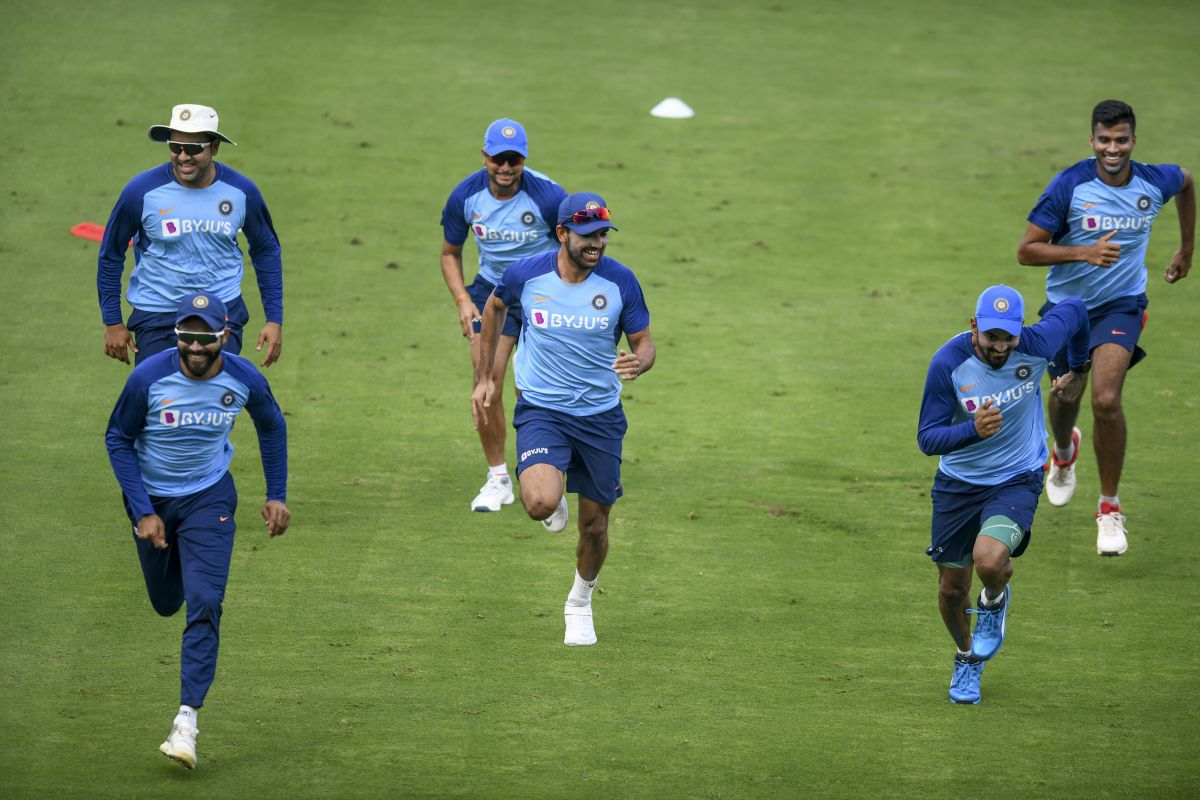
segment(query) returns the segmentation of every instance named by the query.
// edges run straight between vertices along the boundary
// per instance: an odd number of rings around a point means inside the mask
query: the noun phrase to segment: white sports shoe
[[[564,531],[567,526],[569,515],[569,511],[565,494],[560,500],[559,504],[551,516],[542,521],[543,526],[549,531],[556,533]]]
[[[1072,498],[1076,487],[1076,479],[1075,466],[1080,450],[1081,431],[1076,426],[1072,433],[1073,456],[1068,462],[1060,462],[1051,449],[1051,465],[1045,487],[1046,496],[1051,505],[1060,507],[1068,504]]]
[[[1097,553],[1102,556],[1118,556],[1124,554],[1128,548],[1125,526],[1125,518],[1119,507],[1102,502],[1101,511],[1097,513],[1098,532],[1097,537]]]
[[[188,769],[194,769],[197,762],[195,740],[199,730],[185,725],[175,724],[166,740],[160,746],[160,751],[168,757],[177,761]]]
[[[513,504],[514,500],[512,482],[509,477],[490,476],[481,488],[479,493],[471,504],[471,510],[478,512],[495,512],[501,510],[503,505]]]
[[[576,606],[568,604],[564,608],[565,628],[564,644],[571,646],[585,646],[594,645],[597,641],[593,621],[591,605],[583,606]]]

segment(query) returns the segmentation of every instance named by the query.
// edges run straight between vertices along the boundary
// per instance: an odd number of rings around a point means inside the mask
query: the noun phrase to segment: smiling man
[[[495,424],[492,412],[500,387],[493,379],[492,364],[509,309],[519,307],[522,318],[521,343],[515,359],[515,380],[519,395],[513,421],[516,430],[521,499],[529,516],[554,533],[565,530],[569,515],[565,492],[578,492],[578,536],[575,580],[564,607],[565,643],[574,647],[597,642],[592,615],[591,595],[608,550],[608,524],[611,507],[623,493],[620,472],[622,445],[627,425],[620,399],[623,381],[632,381],[655,365],[656,349],[649,330],[650,317],[640,285],[630,268],[605,255],[609,230],[615,230],[603,197],[583,191],[566,197],[558,207],[556,232],[559,250],[520,261],[506,270],[484,310],[475,390],[471,399],[475,424],[481,428]],[[617,347],[624,334],[630,351]]]
[[[105,332],[105,354],[128,364],[131,348],[136,362],[175,346],[174,311],[181,298],[197,291],[212,291],[227,305],[231,317],[224,350],[240,354],[243,328],[250,316],[241,295],[243,256],[237,240],[239,230],[245,234],[267,321],[259,332],[257,350],[266,348],[263,367],[275,362],[281,351],[283,304],[281,249],[269,212],[258,189],[248,178],[214,160],[222,143],[236,144],[218,130],[219,119],[214,109],[194,103],[174,106],[169,124],[150,126],[149,139],[168,145],[169,161],[135,177],[126,185],[111,214],[99,250],[97,284]],[[135,261],[126,296],[133,309],[127,323],[122,321],[120,291],[127,247],[132,241]]]
[[[918,444],[924,454],[941,456],[931,493],[933,509],[930,546],[925,552],[938,567],[940,614],[957,648],[949,694],[953,703],[980,703],[980,680],[985,662],[994,656],[1005,639],[1013,561],[1027,549],[1040,492],[1047,451],[1040,382],[1050,358],[1065,348],[1071,368],[1054,382],[1052,393],[1066,403],[1078,397],[1087,368],[1088,320],[1085,306],[1078,298],[1067,298],[1052,308],[1038,324],[1024,328],[1024,301],[1018,292],[1004,285],[991,286],[979,296],[969,330],[953,337],[935,353],[927,374],[918,427]],[[983,585],[976,608],[969,609],[973,567]],[[978,617],[973,633],[968,614]]]
[[[186,624],[183,630],[180,671],[180,708],[159,751],[189,768],[196,767],[197,717],[215,675],[222,608],[230,566],[238,498],[229,467],[233,454],[230,436],[235,419],[243,408],[249,412],[257,429],[267,496],[260,513],[271,538],[286,532],[291,516],[286,506],[287,448],[285,420],[266,381],[250,362],[222,349],[228,334],[226,305],[214,294],[202,292],[183,297],[174,316],[176,347],[142,360],[131,373],[111,415],[105,440],[112,468],[121,487],[151,605],[161,616],[172,616],[186,603]]]
[[[1126,445],[1126,425],[1121,397],[1127,371],[1146,355],[1137,344],[1146,319],[1148,271],[1144,263],[1152,225],[1161,208],[1174,196],[1179,223],[1180,245],[1165,270],[1163,279],[1171,285],[1187,276],[1193,258],[1196,206],[1193,176],[1175,164],[1145,164],[1131,160],[1136,140],[1134,109],[1121,101],[1105,100],[1093,109],[1090,145],[1094,155],[1058,173],[1028,216],[1029,225],[1018,248],[1018,260],[1025,265],[1050,267],[1046,280],[1047,301],[1040,311],[1044,313],[1068,296],[1082,297],[1088,308],[1091,324],[1093,442],[1100,479],[1100,494],[1096,511],[1098,554],[1115,557],[1127,551],[1127,533],[1118,495]],[[1047,410],[1054,436],[1054,447],[1045,489],[1050,504],[1063,507],[1072,499],[1076,485],[1075,467],[1082,433],[1075,425],[1081,405],[1078,398],[1068,403],[1051,396]],[[1065,353],[1059,353],[1050,361],[1050,375],[1059,376],[1066,370]]]
[[[454,301],[462,334],[470,342],[473,370],[479,363],[479,331],[484,305],[507,267],[520,259],[558,249],[552,221],[566,192],[552,179],[524,165],[529,152],[525,128],[516,120],[504,118],[492,122],[486,130],[482,150],[483,168],[462,180],[452,191],[443,210],[441,222],[444,236],[440,259],[443,278]],[[488,468],[486,481],[470,504],[472,511],[494,512],[514,502],[513,486],[508,470],[505,451],[505,422],[503,405],[498,395],[490,411],[490,424],[478,427],[478,434]],[[507,366],[520,333],[520,313],[512,314],[507,318],[493,367],[493,379],[498,387],[503,387]],[[469,231],[474,236],[478,251],[478,273],[470,286],[465,286],[462,252]]]

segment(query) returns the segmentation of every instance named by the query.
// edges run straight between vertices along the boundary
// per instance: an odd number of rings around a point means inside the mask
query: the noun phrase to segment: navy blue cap
[[[996,285],[985,290],[980,296],[977,302],[975,315],[977,328],[981,331],[1000,329],[1014,336],[1020,335],[1024,314],[1024,304],[1022,296],[1016,290],[1004,285]]]
[[[526,129],[518,122],[508,118],[503,118],[495,121],[489,125],[485,134],[483,149],[487,155],[494,156],[504,152],[515,152],[524,157],[528,157]]]
[[[215,295],[205,292],[199,292],[188,295],[181,300],[178,307],[176,318],[176,325],[193,316],[205,322],[211,331],[223,331],[227,326],[228,319],[226,305]]]
[[[610,220],[596,219],[578,223],[572,222],[572,217],[579,212],[584,212],[594,209],[608,209],[604,200],[599,194],[587,192],[578,192],[568,196],[560,203],[557,224],[564,226],[580,235],[587,235],[602,229],[618,230]]]

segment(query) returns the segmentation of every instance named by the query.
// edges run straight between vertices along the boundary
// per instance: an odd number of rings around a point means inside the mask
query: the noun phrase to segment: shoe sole
[[[1105,557],[1116,557],[1122,555],[1127,551],[1127,547],[1117,551],[1106,551],[1098,549],[1097,550],[1098,555]]]
[[[973,700],[957,700],[951,697],[950,700],[953,704],[968,704],[972,705],[980,703],[982,698],[977,699]]]
[[[475,512],[497,512],[501,510],[504,505],[509,505],[513,503],[515,498],[510,498],[493,507],[488,505],[480,504],[472,505],[471,510]]]
[[[188,769],[195,769],[196,762],[193,760],[188,760],[185,756],[181,756],[168,751],[160,747],[160,752],[169,759],[176,762]]]

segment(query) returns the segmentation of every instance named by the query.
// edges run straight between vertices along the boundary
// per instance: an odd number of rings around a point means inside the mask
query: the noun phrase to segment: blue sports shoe
[[[991,658],[997,653],[1004,641],[1006,630],[1006,618],[1011,598],[1010,588],[1006,585],[1001,603],[998,607],[986,608],[968,609],[966,613],[978,615],[973,635],[972,653],[976,657],[985,661]]]
[[[962,704],[978,704],[981,700],[980,681],[985,662],[973,656],[967,657],[956,655],[954,662],[954,669],[948,696],[952,702]]]

